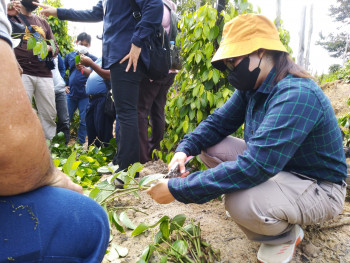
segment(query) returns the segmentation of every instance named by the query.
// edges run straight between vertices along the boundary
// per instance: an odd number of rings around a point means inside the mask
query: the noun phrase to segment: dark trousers
[[[55,93],[55,97],[57,116],[57,132],[55,133],[63,132],[65,136],[65,142],[67,145],[70,139],[70,122],[69,117],[67,103],[66,94],[63,90],[63,92],[59,92]]]
[[[136,72],[133,72],[132,67],[127,73],[125,71],[128,61],[124,62],[123,64],[115,63],[110,67],[112,91],[120,126],[119,131],[119,139],[117,143],[117,152],[113,159],[113,164],[119,165],[119,171],[127,168],[132,164],[139,161],[139,147],[138,126],[137,103],[138,105],[139,90],[140,82],[144,75],[142,69],[143,67],[139,59],[139,64]]]
[[[139,100],[138,105],[138,118],[139,130],[140,152],[140,162],[145,163],[152,159],[152,153],[154,149],[160,150],[160,143],[163,138],[165,129],[165,115],[164,110],[168,91],[174,80],[176,73],[170,73],[167,77],[161,80],[151,81],[147,78],[143,78],[140,84]],[[148,116],[150,117],[151,131],[151,137],[148,139]]]
[[[103,144],[108,144],[111,139],[112,139],[113,135],[112,131],[113,129],[113,123],[115,118],[105,114],[104,112],[106,97],[99,97],[97,98],[89,99],[89,103],[87,107],[86,118],[86,122],[88,139],[88,143],[90,146],[93,142],[98,147],[103,146]]]

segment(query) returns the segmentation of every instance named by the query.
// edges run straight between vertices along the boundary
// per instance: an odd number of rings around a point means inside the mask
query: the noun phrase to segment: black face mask
[[[246,91],[254,89],[257,79],[260,73],[260,69],[261,57],[258,67],[253,70],[254,71],[249,71],[250,58],[248,57],[244,58],[234,69],[229,72],[228,79],[229,83],[235,88],[242,91]]]
[[[31,3],[34,2],[38,2],[39,4],[39,1],[37,0],[22,0],[21,3],[25,8],[27,12],[32,12],[36,9],[37,9],[38,6],[37,6]]]

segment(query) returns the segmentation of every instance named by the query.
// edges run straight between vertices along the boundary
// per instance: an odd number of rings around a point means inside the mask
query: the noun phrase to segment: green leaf
[[[184,214],[180,214],[178,215],[177,215],[171,220],[170,225],[170,233],[172,233],[172,231],[178,229],[178,228],[183,226],[186,219],[186,216]]]
[[[128,228],[134,230],[136,227],[129,218],[126,213],[127,212],[122,212],[120,215],[120,221]]]
[[[35,38],[33,37],[32,37],[28,39],[27,44],[27,49],[29,50],[33,49],[36,45],[37,42]]]
[[[136,262],[139,263],[148,262],[148,261],[150,258],[155,248],[154,249],[154,245],[151,244],[147,246],[143,251],[139,261]]]
[[[98,184],[95,186],[101,190],[106,190],[113,191],[115,190],[115,186],[110,183],[109,182],[107,179],[103,181],[98,183]]]
[[[220,71],[215,69],[213,71],[213,80],[215,84],[217,84],[220,78]]]
[[[53,162],[55,166],[55,167],[59,167],[60,163],[60,160],[58,159],[54,159]]]
[[[168,256],[166,255],[161,258],[160,263],[167,263]]]
[[[197,27],[195,30],[194,35],[196,39],[199,39],[201,37],[202,33],[202,28],[201,27]]]
[[[147,224],[143,223],[140,224],[135,228],[131,234],[131,236],[135,236],[139,235],[145,231],[150,228]]]
[[[96,195],[101,191],[99,190],[101,189],[95,188],[90,192],[89,196],[90,198],[95,199]]]
[[[167,240],[169,239],[169,220],[164,220],[160,225],[160,229],[164,238]]]
[[[140,163],[134,163],[128,170],[128,175],[133,178],[135,177],[136,173],[142,171],[143,165]]]
[[[33,53],[34,55],[38,55],[39,54],[41,50],[42,44],[41,42],[37,42],[34,48],[33,49]]]
[[[190,121],[191,120],[193,120],[195,116],[195,110],[191,110],[189,114]]]
[[[80,55],[76,55],[75,58],[75,64],[79,64],[81,60]]]
[[[45,40],[42,40],[41,43],[42,45],[41,46],[40,55],[43,60],[48,54],[48,49],[47,44]]]
[[[153,175],[149,175],[142,178],[139,182],[139,186],[144,186],[149,184],[150,183],[165,177],[165,174],[151,174]]]
[[[199,110],[197,110],[197,123],[201,122],[203,117],[203,113]]]
[[[55,54],[56,50],[56,45],[54,40],[52,39],[47,40],[50,42],[50,45],[52,49],[52,53]]]
[[[119,218],[118,220],[118,216],[116,212],[114,212],[112,216],[112,222],[118,231],[122,233],[125,233],[125,230],[124,229],[120,223]]]
[[[150,226],[144,223],[142,223],[135,228],[136,229],[132,232],[131,236],[135,236],[140,234],[146,230],[150,228],[154,228],[155,227],[159,224],[163,222],[165,220],[169,220],[169,217],[168,216],[164,216],[154,224]]]
[[[127,248],[120,246],[116,244],[112,244],[112,246],[116,251],[120,257],[126,257],[128,253],[129,252]]]
[[[100,204],[110,196],[112,195],[113,191],[111,190],[100,190],[97,194],[94,200]]]
[[[156,244],[161,244],[159,243],[163,242],[163,235],[161,231],[160,231],[155,235],[154,242]]]
[[[68,158],[66,162],[63,166],[63,170],[65,174],[69,175],[71,177],[75,174],[75,170],[72,169],[74,168],[72,168],[75,161],[77,152],[75,150]]]
[[[202,58],[200,51],[198,51],[197,53],[196,51],[195,59],[197,64],[199,64]]]
[[[208,26],[208,25],[204,25],[203,31],[203,35],[206,39],[207,37],[208,39],[210,30]]]
[[[188,250],[188,245],[186,241],[182,240],[177,240],[173,243],[172,248],[172,249],[176,251],[176,252],[182,256],[186,255]],[[177,255],[176,253],[173,254]]]
[[[188,133],[187,132],[189,125],[188,121],[185,120],[183,123],[183,128],[182,126],[184,133]]]

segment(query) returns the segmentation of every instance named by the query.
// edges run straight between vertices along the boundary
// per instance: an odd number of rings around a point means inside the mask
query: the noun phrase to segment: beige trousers
[[[322,223],[335,217],[342,212],[346,193],[346,184],[340,185],[324,181],[318,184],[316,180],[301,175],[297,176],[291,173],[282,171],[267,181],[250,189],[241,190],[225,195],[225,207],[235,222],[242,230],[250,240],[256,241],[269,244],[279,244],[289,242],[293,242],[296,238],[294,232],[296,231],[291,231],[295,224],[304,225],[308,225]],[[211,168],[225,161],[235,161],[238,155],[243,153],[246,148],[246,144],[243,140],[229,136],[218,144],[209,148],[201,153],[200,158],[207,167]]]
[[[55,136],[56,132],[56,109],[54,88],[53,79],[51,78],[38,77],[24,74],[23,73],[22,78],[23,84],[27,93],[27,95],[31,104],[33,96],[34,96],[39,116],[46,139],[51,140]]]

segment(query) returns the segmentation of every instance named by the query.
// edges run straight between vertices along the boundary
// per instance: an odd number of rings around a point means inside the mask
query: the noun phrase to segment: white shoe
[[[302,229],[299,225],[295,225],[294,229],[291,231],[296,231],[296,239],[294,242],[290,243],[286,243],[278,245],[261,244],[257,256],[259,262],[264,263],[286,263],[291,261],[294,255],[296,247],[302,240],[304,236],[304,233]]]

